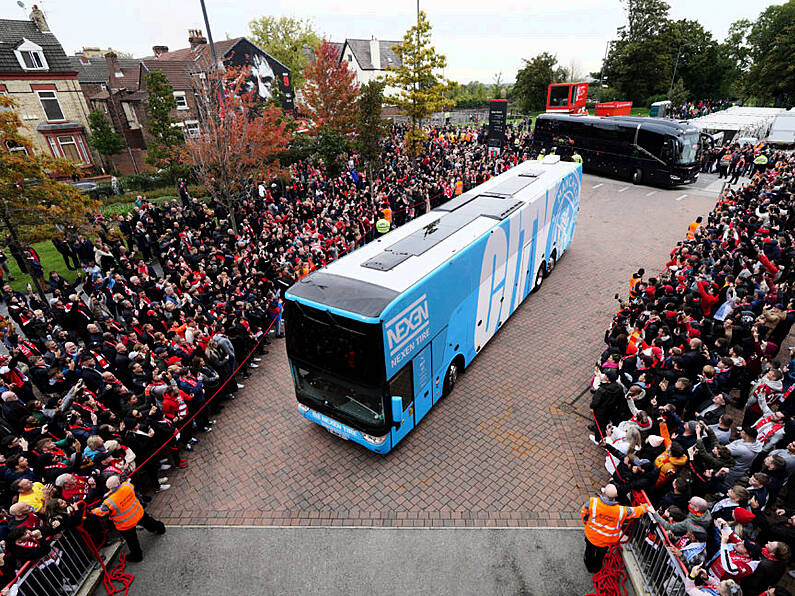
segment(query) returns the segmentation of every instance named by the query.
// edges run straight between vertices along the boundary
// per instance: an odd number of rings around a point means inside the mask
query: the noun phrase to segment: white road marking
[[[598,184],[597,184],[593,186],[592,185],[592,189],[596,189],[604,185],[602,184],[604,183],[600,183]]]
[[[617,192],[620,193],[624,192],[630,188],[629,185],[618,190]]]
[[[656,194],[657,191],[651,191],[644,196],[648,197],[651,196],[655,194]]]
[[[687,194],[683,194],[675,199],[676,201],[680,201],[687,197],[688,196]]]

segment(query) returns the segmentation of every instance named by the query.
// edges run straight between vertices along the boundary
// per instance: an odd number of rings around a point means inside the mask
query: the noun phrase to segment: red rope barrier
[[[628,593],[625,584],[627,576],[623,559],[620,553],[621,549],[620,545],[612,545],[604,557],[601,569],[593,575],[594,591],[584,596],[627,596]]]

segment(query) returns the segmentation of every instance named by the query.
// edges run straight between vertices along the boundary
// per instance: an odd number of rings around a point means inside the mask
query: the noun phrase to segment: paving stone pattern
[[[614,292],[626,293],[630,273],[639,267],[659,271],[669,251],[696,215],[707,215],[716,195],[692,187],[669,191],[639,186],[617,193],[628,184],[585,175],[575,241],[539,293],[530,296],[469,367],[452,394],[439,403],[390,455],[380,456],[336,437],[299,416],[282,340],[276,340],[236,400],[225,407],[213,432],[203,436],[184,471],[169,470],[171,489],[157,496],[150,512],[170,524],[251,525],[550,527],[579,526],[579,506],[606,477],[601,451],[587,441],[590,394],[583,393],[602,346],[602,335],[615,309]]]

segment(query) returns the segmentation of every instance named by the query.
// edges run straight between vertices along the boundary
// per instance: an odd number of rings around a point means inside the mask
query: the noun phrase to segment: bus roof
[[[593,123],[598,122],[608,122],[634,128],[640,123],[644,129],[662,133],[666,133],[678,136],[685,133],[699,132],[698,128],[691,124],[668,119],[637,116],[612,116],[608,117],[581,115],[557,114],[549,114],[545,113],[538,116],[536,122],[546,120],[584,121]]]
[[[573,163],[556,161],[547,158],[548,162],[526,161],[373,241],[300,280],[287,291],[289,296],[370,318],[377,317],[397,297],[489,231],[523,205],[545,197],[548,190],[579,166]]]

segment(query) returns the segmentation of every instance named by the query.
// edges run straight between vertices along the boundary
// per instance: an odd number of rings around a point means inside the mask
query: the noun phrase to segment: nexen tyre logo
[[[399,351],[408,346],[411,341],[415,339],[429,328],[429,313],[427,299],[428,295],[424,294],[387,323],[385,327],[390,357],[395,355]]]

